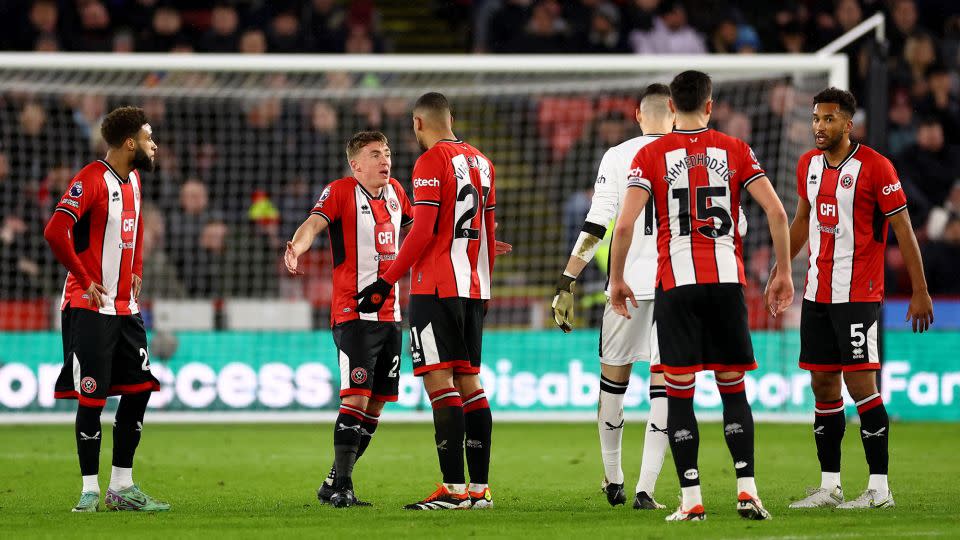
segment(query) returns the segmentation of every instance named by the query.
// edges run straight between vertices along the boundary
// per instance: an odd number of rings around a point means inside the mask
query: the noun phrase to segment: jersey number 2
[[[466,184],[460,190],[457,197],[458,201],[467,201],[468,196],[472,202],[471,206],[468,206],[456,221],[454,232],[454,239],[461,238],[465,238],[469,240],[477,240],[481,237],[479,229],[470,227],[479,210],[480,206],[485,203],[490,187],[483,186],[483,197],[481,198],[476,188],[471,184]]]

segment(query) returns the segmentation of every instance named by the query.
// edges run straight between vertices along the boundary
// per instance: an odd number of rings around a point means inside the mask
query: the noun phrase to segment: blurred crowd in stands
[[[429,2],[428,16],[445,20],[458,47],[437,52],[710,54],[797,53],[815,51],[879,10],[888,14],[890,108],[886,120],[886,139],[880,142],[897,167],[910,202],[910,214],[921,241],[931,293],[960,296],[960,112],[958,66],[960,51],[960,3],[949,0],[796,0],[780,2],[705,0],[454,0]],[[409,128],[409,98],[325,100],[199,100],[153,97],[142,102],[161,148],[159,170],[145,176],[147,204],[144,210],[145,290],[155,297],[277,296],[289,293],[278,262],[281,249],[324,184],[346,172],[342,145],[355,129],[382,129],[390,138],[394,156],[394,176],[406,183],[419,150]],[[398,2],[311,0],[217,2],[204,0],[26,0],[0,3],[0,48],[8,50],[216,53],[353,53],[402,52],[403,35],[385,14]],[[0,92],[0,295],[8,299],[57,295],[62,273],[43,244],[42,226],[77,168],[105,153],[98,126],[103,115],[126,98],[94,94],[45,96]],[[530,186],[509,185],[509,177],[535,181],[522,162],[534,155],[547,163],[552,193],[546,200],[529,194],[512,206],[504,193],[499,208],[526,224],[522,206],[545,204],[562,209],[554,238],[528,246],[518,245],[513,257],[542,257],[543,275],[497,277],[511,284],[547,287],[585,216],[597,164],[606,148],[638,133],[632,114],[635,96],[622,93],[611,97],[550,95],[513,102],[495,114],[505,134],[536,141],[537,147],[507,156],[510,144],[479,144],[504,170],[504,191],[529,192]],[[782,157],[782,138],[812,146],[808,115],[793,112],[807,107],[813,94],[779,80],[746,89],[732,87],[718,92],[713,126],[747,140],[770,171]],[[864,104],[869,36],[844,49],[851,59],[851,88]],[[898,250],[888,251],[888,290],[893,294],[909,292],[909,283]],[[322,87],[344,90],[372,83],[363,77],[331,72],[322,77]],[[764,282],[770,254],[759,248],[747,263],[754,283]],[[325,274],[305,285],[316,304],[329,297],[328,282]],[[866,111],[856,116],[854,139],[866,142]],[[765,235],[760,214],[748,206],[752,234]],[[324,250],[317,250],[305,264],[329,271]],[[265,87],[285,88],[290,82],[280,75],[264,81]],[[479,131],[479,123],[465,123],[464,138]]]

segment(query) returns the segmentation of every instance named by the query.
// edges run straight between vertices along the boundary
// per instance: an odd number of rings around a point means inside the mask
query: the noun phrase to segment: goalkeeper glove
[[[552,306],[554,316],[554,320],[557,325],[564,333],[568,333],[572,331],[572,327],[574,298],[573,294],[575,286],[575,278],[563,273],[558,281],[556,288],[556,294],[553,299]]]
[[[382,307],[392,289],[392,285],[379,277],[375,282],[366,287],[353,297],[359,301],[357,311],[361,313],[369,313],[378,312]]]

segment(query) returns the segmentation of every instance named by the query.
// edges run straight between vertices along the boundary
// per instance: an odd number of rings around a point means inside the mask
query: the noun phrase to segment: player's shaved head
[[[671,114],[668,103],[671,95],[669,87],[665,84],[655,83],[648,86],[641,95],[640,102],[640,110],[643,117],[653,120],[657,120],[664,119]]]
[[[436,92],[428,92],[416,100],[413,110],[413,115],[419,117],[432,127],[446,127],[452,114],[449,102],[443,94]]]

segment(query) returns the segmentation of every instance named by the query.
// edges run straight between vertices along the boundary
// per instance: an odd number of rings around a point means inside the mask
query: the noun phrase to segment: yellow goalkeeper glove
[[[572,323],[574,316],[574,298],[575,278],[562,274],[558,282],[556,289],[556,294],[553,299],[552,306],[554,316],[554,320],[558,327],[565,333],[571,332],[573,328]]]

